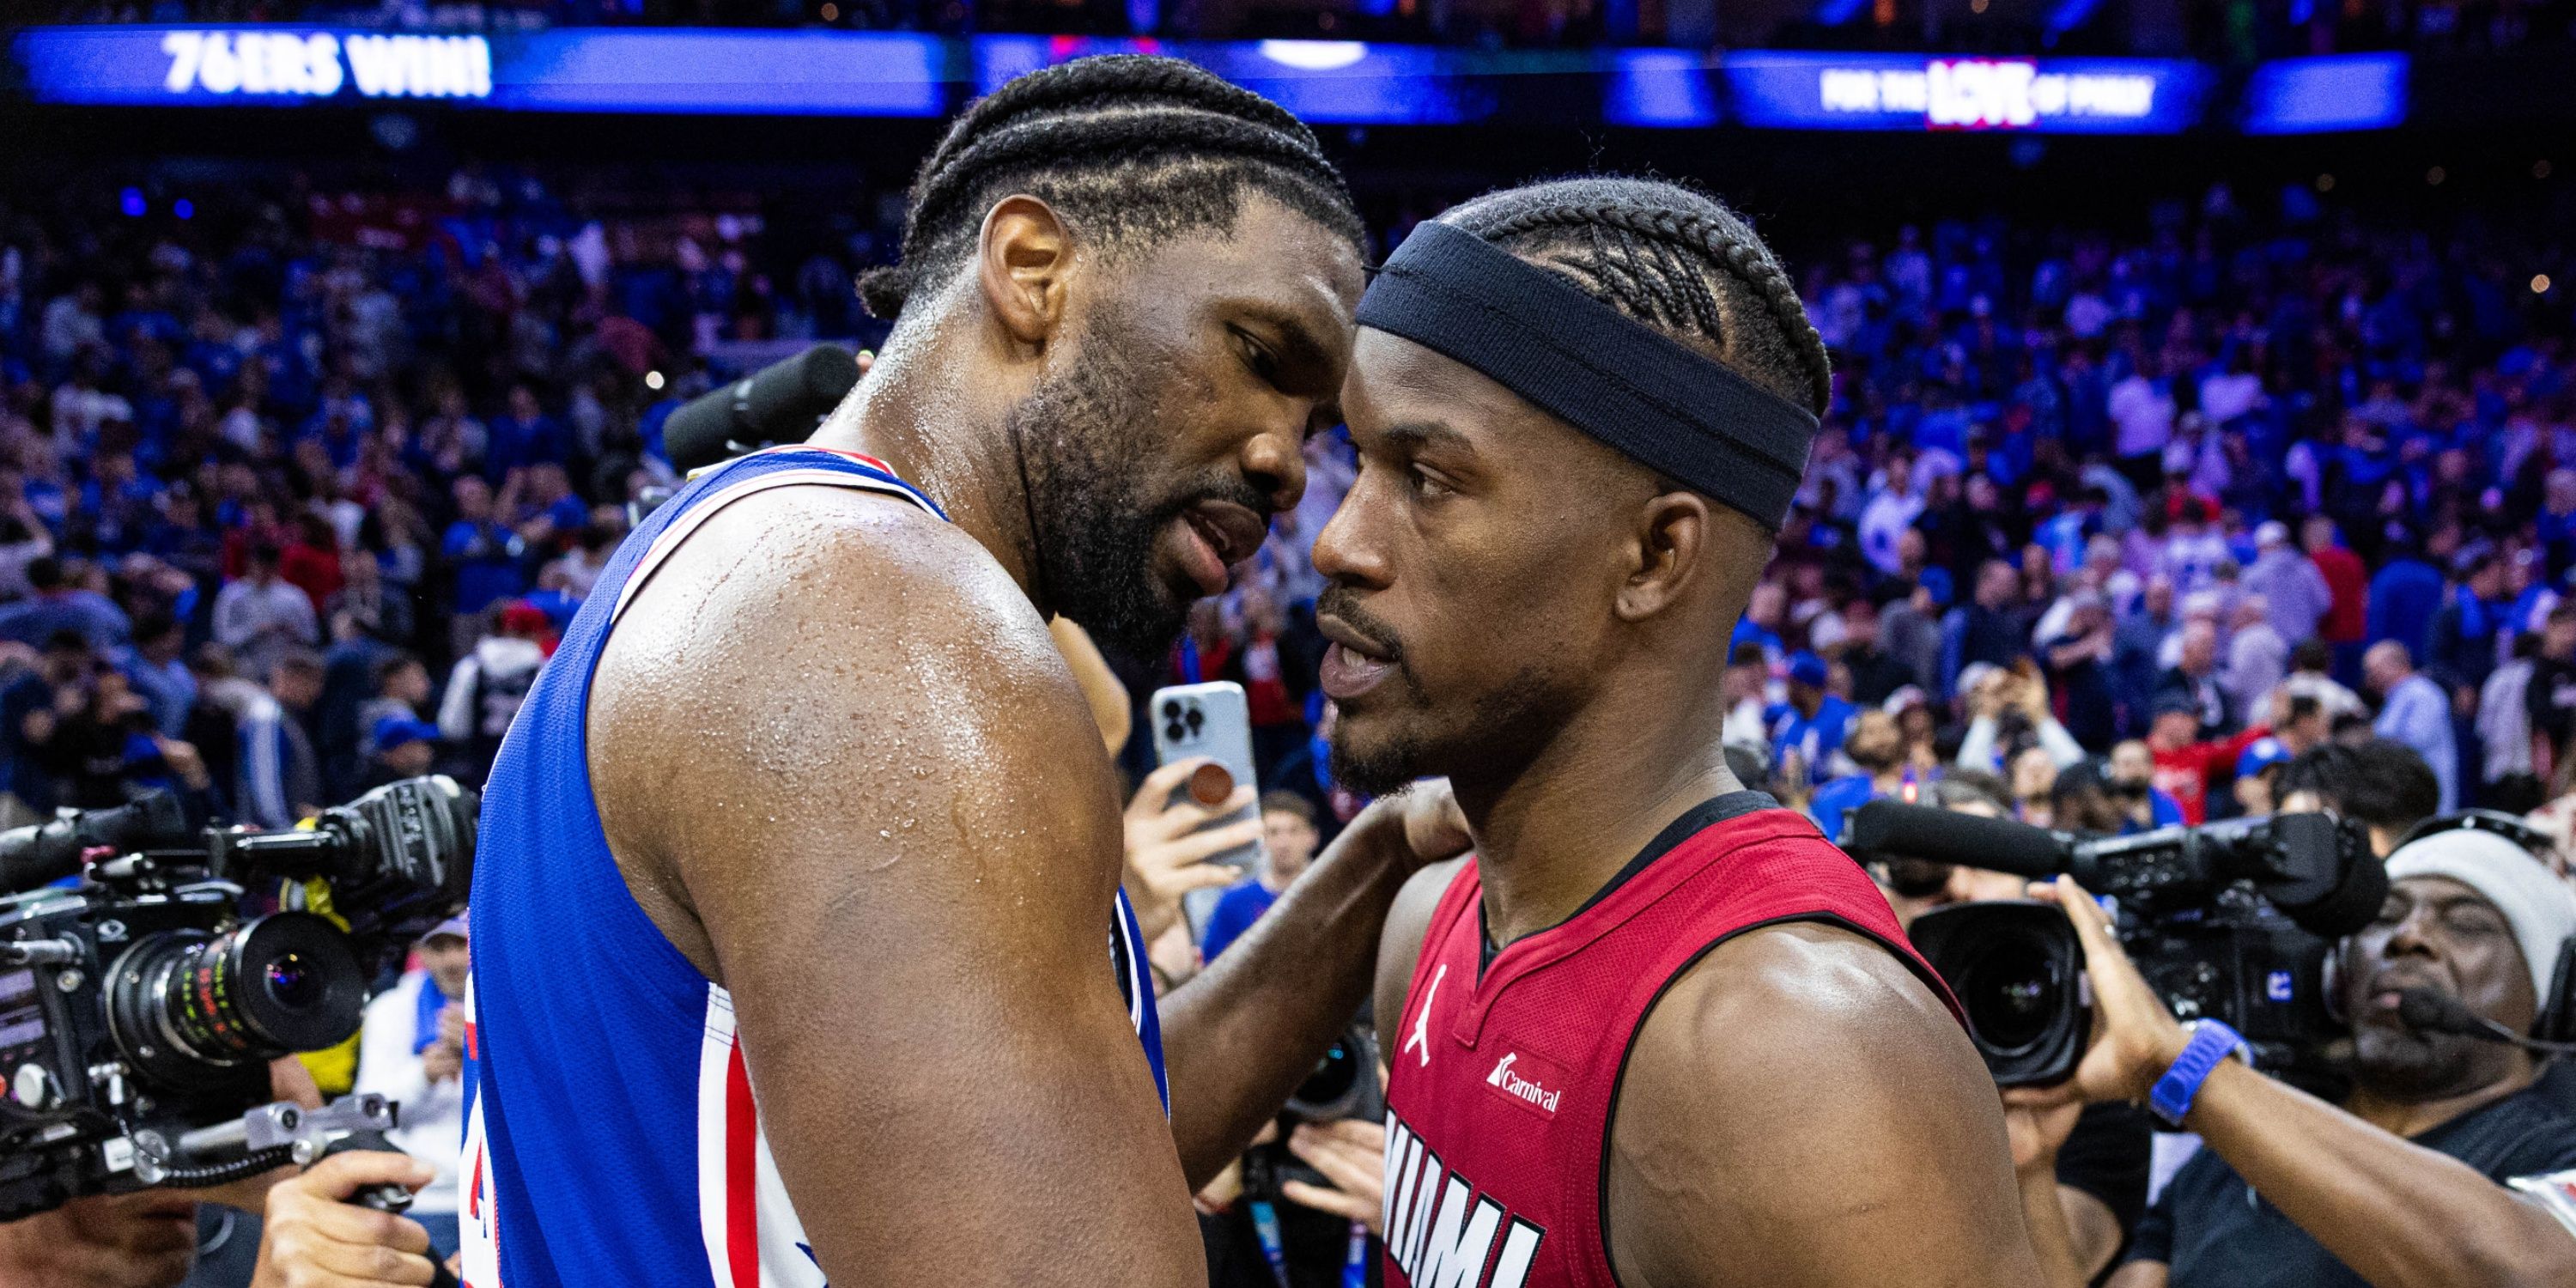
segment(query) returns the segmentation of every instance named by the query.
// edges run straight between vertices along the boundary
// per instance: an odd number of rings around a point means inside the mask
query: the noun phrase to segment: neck
[[[879,459],[937,502],[957,526],[985,548],[1046,616],[1051,611],[1043,596],[1020,446],[1008,429],[1008,415],[1025,390],[993,387],[996,364],[970,351],[969,324],[937,319],[922,333],[888,346],[857,391],[808,440],[812,445],[859,452]]]
[[[1476,843],[1488,932],[1498,946],[1555,925],[1572,915],[1673,820],[1702,801],[1742,787],[1726,766],[1720,748],[1724,710],[1712,686],[1691,686],[1679,670],[1664,676],[1626,675],[1556,729],[1532,758],[1489,776],[1453,774],[1453,787]]]
[[[2471,1090],[2441,1095],[2427,1099],[2403,1099],[2377,1094],[2365,1085],[2356,1087],[2343,1106],[2349,1113],[2402,1138],[2415,1136],[2523,1090],[2535,1080],[2536,1070],[2530,1059],[2516,1051],[2512,1065],[2505,1076]]]

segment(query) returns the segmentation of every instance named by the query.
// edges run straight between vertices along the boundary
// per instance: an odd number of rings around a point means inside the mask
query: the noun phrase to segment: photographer
[[[2438,989],[2515,1033],[2531,1029],[2562,943],[2576,933],[2576,896],[2528,852],[2492,833],[2456,829],[2409,843],[2389,858],[2390,891],[2378,919],[2342,946],[2338,997],[2355,1030],[2354,1087],[2340,1109],[2259,1074],[2225,1053],[2233,1033],[2215,1024],[2179,1025],[2121,949],[2102,910],[2069,878],[2030,887],[2033,895],[2062,905],[2078,931],[2095,1000],[2097,1033],[2073,1078],[2058,1087],[2013,1089],[2006,1102],[2050,1121],[2080,1104],[2145,1100],[2205,1141],[2136,1229],[2128,1263],[2109,1280],[2113,1288],[2243,1285],[2510,1286],[2576,1283],[2576,1230],[2504,1184],[2526,1177],[2555,1187],[2576,1179],[2576,1126],[2531,1088],[2536,1064],[2520,1047],[2416,1031],[2399,1021],[2399,988]],[[2034,1240],[2061,1286],[2082,1283],[2080,1269],[2050,1251],[2068,1244],[2044,1207],[2028,1207]]]

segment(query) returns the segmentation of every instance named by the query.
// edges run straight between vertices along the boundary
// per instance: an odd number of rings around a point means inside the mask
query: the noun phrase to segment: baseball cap
[[[2288,544],[2290,539],[2288,527],[2277,519],[2261,523],[2255,530],[2255,540],[2258,547],[2268,548]]]
[[[470,940],[467,914],[459,913],[440,922],[420,937],[423,941],[443,936]]]
[[[1953,601],[1955,590],[1951,573],[1945,568],[1934,567],[1925,569],[1918,575],[1918,585],[1930,594],[1936,606],[1946,607]]]
[[[1815,653],[1808,651],[1800,651],[1789,660],[1788,674],[1791,681],[1814,687],[1822,687],[1827,681],[1829,673],[1826,663]]]
[[[2159,716],[2176,713],[2192,715],[2196,717],[2200,714],[2200,707],[2189,693],[2180,689],[2169,689],[2155,695],[2152,705],[2152,715]]]
[[[2235,771],[2238,778],[2255,776],[2294,758],[2277,737],[2266,737],[2249,744],[2239,756]]]
[[[387,751],[412,741],[426,741],[434,743],[442,736],[438,727],[425,721],[398,715],[391,715],[379,719],[373,729],[374,745],[378,751]]]
[[[499,621],[500,630],[504,633],[534,638],[551,630],[551,620],[543,609],[525,600],[514,600],[502,609]]]

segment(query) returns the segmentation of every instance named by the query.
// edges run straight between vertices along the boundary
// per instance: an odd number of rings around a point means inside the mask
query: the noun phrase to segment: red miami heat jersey
[[[1463,866],[1434,912],[1392,1040],[1384,1218],[1387,1284],[1427,1288],[1616,1288],[1606,1250],[1601,1180],[1615,1093],[1635,1033],[1664,988],[1718,944],[1749,929],[1785,921],[1823,921],[1865,934],[1889,948],[1949,1002],[1949,994],[1910,948],[1882,894],[1853,860],[1827,842],[1810,821],[1757,792],[1716,797],[1675,822],[1572,918],[1485,956],[1480,877],[1473,861]]]

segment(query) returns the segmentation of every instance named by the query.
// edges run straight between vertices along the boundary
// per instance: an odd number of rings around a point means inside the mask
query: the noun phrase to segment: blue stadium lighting
[[[2408,109],[2409,58],[2402,53],[2325,56],[2282,60],[2259,66],[2247,83],[2241,127],[2250,135],[2275,135],[2386,129],[2404,123]]]
[[[129,187],[122,190],[120,197],[120,210],[126,216],[132,218],[142,217],[147,212],[147,203],[140,189]]]
[[[1821,0],[1812,16],[1819,25],[1830,27],[1838,27],[1850,22],[1869,7],[1869,0]]]
[[[1089,53],[1146,52],[1179,55],[1263,94],[1314,124],[1365,126],[1556,118],[1567,84],[1592,85],[1599,116],[1567,123],[1685,129],[1727,122],[1761,128],[1845,130],[2023,130],[2042,133],[2173,134],[2209,119],[2215,69],[2188,60],[1982,57],[1912,54],[1747,51],[1712,59],[1693,50],[1501,51],[1335,40],[1200,42],[999,34],[959,37],[877,31],[595,28],[483,34],[397,33],[284,25],[198,28],[106,25],[25,29],[9,47],[37,101],[94,106],[269,106],[405,104],[585,113],[936,118],[1018,74]],[[2238,107],[2224,109],[2252,134],[2388,128],[2406,118],[2407,64],[2403,54],[2293,59],[2256,68]],[[2100,0],[2049,0],[2052,31],[2085,23]],[[1851,21],[1867,0],[1819,0],[1813,17],[1829,25]],[[1164,0],[1129,0],[1141,12],[1165,9]]]
[[[184,198],[179,198],[173,204],[173,214],[178,220],[185,221],[193,218],[194,208],[191,200]]]
[[[1329,71],[1353,66],[1367,57],[1370,48],[1365,42],[1271,39],[1260,41],[1257,47],[1261,56],[1286,66],[1306,71]]]

